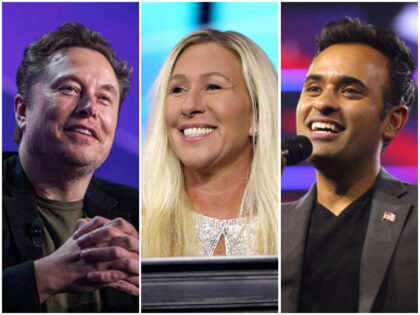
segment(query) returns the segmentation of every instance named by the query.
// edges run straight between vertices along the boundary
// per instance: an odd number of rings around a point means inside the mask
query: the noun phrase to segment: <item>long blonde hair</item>
[[[254,244],[255,254],[276,254],[278,246],[278,130],[277,116],[278,108],[277,83],[277,74],[271,62],[261,48],[242,34],[230,31],[225,32],[209,29],[194,32],[182,39],[169,54],[152,88],[153,102],[144,145],[142,152],[141,199],[142,230],[141,234],[142,250],[142,257],[179,256],[196,255],[197,237],[192,216],[193,206],[185,190],[182,165],[170,144],[164,118],[164,111],[169,79],[177,59],[190,46],[202,43],[215,42],[230,50],[239,58],[242,68],[242,74],[249,93],[254,113],[254,126],[258,126],[258,133],[253,138],[253,158],[250,167],[248,181],[241,201],[241,214],[245,213],[250,217],[258,216],[257,234]]]

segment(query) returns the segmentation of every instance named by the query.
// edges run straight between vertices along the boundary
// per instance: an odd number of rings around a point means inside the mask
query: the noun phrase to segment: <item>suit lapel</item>
[[[128,211],[118,210],[118,201],[113,198],[100,189],[95,183],[95,179],[92,179],[85,196],[84,204],[84,208],[88,217],[92,218],[95,216],[101,216],[110,219],[117,217],[121,217],[125,219],[130,222]]]
[[[10,222],[11,233],[15,242],[18,253],[22,261],[31,260],[42,257],[42,247],[37,247],[32,243],[32,239],[29,233],[33,220],[39,217],[34,196],[32,195],[20,194],[16,194],[12,196],[4,196],[3,201],[4,209]]]
[[[404,202],[399,198],[407,192],[401,182],[389,175],[386,171],[382,170],[375,185],[375,191],[372,200],[371,211],[362,254],[360,270],[359,301],[359,312],[370,312],[383,280],[395,249],[406,219],[412,206],[411,202]],[[391,212],[396,215],[396,221],[392,222],[388,220],[382,220],[385,211]]]
[[[4,168],[3,181],[3,210],[10,223],[11,234],[16,246],[18,254],[24,260],[32,260],[42,257],[42,248],[34,245],[29,231],[35,218],[39,218],[39,214],[36,205],[35,197],[31,185],[22,169],[17,154],[7,160],[8,166]]]
[[[306,241],[313,203],[316,197],[316,189],[315,184],[306,195],[296,203],[290,206],[286,205],[282,207],[281,232],[281,258],[282,298],[281,303],[282,312],[297,312],[300,288],[302,268]]]

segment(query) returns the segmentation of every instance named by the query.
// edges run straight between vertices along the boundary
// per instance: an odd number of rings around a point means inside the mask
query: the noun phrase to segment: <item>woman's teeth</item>
[[[188,128],[183,130],[183,132],[184,136],[188,137],[192,137],[204,135],[208,134],[214,131],[214,128],[205,128],[197,127],[199,128],[193,127],[195,128]]]

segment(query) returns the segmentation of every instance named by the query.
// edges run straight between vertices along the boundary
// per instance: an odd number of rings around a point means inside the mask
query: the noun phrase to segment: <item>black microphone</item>
[[[292,165],[296,165],[309,157],[312,153],[312,148],[313,150],[312,144],[308,138],[304,136],[300,135],[283,140],[281,143],[282,155],[286,158],[288,166]]]
[[[43,234],[44,222],[41,218],[38,217],[33,220],[29,229],[29,233],[30,233],[33,244],[37,247],[41,247],[42,243]]]

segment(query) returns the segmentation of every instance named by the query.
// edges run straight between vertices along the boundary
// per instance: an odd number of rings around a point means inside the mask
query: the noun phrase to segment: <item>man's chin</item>
[[[317,150],[314,150],[314,151],[311,155],[307,160],[311,165],[317,168],[317,166],[326,165],[327,167],[330,163],[334,164],[337,161],[338,157],[334,154],[333,154],[326,152],[317,152]]]
[[[102,163],[103,162],[98,162],[97,158],[93,156],[89,155],[85,155],[80,153],[75,154],[70,152],[63,152],[62,154],[63,166],[66,165],[72,168],[79,169],[85,173],[90,174],[88,173],[93,173]]]
[[[348,169],[348,162],[343,156],[336,153],[329,152],[325,152],[321,153],[314,152],[311,156],[307,161],[316,169],[321,172],[330,176],[342,174],[344,170]]]

